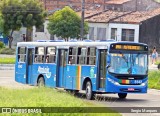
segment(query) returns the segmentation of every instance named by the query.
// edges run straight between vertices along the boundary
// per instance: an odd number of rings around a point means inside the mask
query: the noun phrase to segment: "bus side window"
[[[44,61],[44,47],[36,47],[35,51],[36,49],[35,54],[35,58],[34,59],[35,63],[43,63]]]
[[[77,54],[77,48],[75,47],[70,47],[69,49],[69,53],[68,64],[76,64],[76,60],[77,56],[76,58]]]
[[[95,65],[96,55],[96,48],[95,48],[91,47],[93,48],[88,48],[87,53],[87,65]]]
[[[46,63],[55,63],[56,57],[56,48],[54,47],[47,47],[47,52],[46,59]]]
[[[90,53],[89,64],[91,65],[95,65],[96,55],[96,48],[90,48]]]
[[[26,48],[24,47],[19,47],[18,50],[18,62],[25,62],[26,58]]]
[[[82,47],[83,48],[78,48],[78,55],[77,62],[78,60],[77,64],[85,64],[86,52],[87,49]]]

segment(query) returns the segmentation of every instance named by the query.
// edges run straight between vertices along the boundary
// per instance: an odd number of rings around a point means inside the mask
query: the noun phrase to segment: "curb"
[[[147,89],[149,90],[156,91],[160,92],[160,90],[156,89]]]
[[[0,66],[7,67],[14,67],[16,65],[14,64],[0,64]]]
[[[15,68],[15,64],[0,64],[0,70],[14,70]]]
[[[10,55],[4,54],[0,54],[0,57],[3,58],[16,58],[16,55]]]
[[[0,67],[0,70],[14,70],[16,68],[12,67]]]

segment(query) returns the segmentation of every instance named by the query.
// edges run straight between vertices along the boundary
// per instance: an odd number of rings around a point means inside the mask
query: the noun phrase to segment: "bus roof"
[[[98,48],[103,48],[105,49],[109,47],[111,43],[112,44],[119,44],[117,43],[122,44],[130,44],[135,45],[133,44],[138,45],[146,45],[148,44],[140,43],[121,41],[119,42],[115,41],[109,42],[111,41],[107,42],[96,42],[98,41],[91,42],[77,41],[78,42],[74,41],[76,42],[18,42],[17,45],[18,47],[22,46],[21,47],[23,46],[28,47],[35,47],[40,46],[38,47],[42,46],[40,47],[45,46],[43,47],[51,46],[55,46],[59,48],[66,48],[80,46],[84,47],[85,46],[90,47],[94,47],[96,46]]]

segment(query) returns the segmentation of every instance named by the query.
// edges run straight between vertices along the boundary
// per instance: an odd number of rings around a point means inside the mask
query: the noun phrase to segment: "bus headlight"
[[[146,86],[148,82],[149,81],[145,81],[145,82],[140,85],[142,86]]]
[[[114,84],[115,85],[121,85],[119,83],[110,78],[108,78],[108,81]]]
[[[117,82],[113,83],[116,85],[121,85]]]

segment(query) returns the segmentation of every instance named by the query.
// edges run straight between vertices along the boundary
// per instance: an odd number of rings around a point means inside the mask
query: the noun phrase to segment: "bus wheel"
[[[91,82],[89,80],[86,84],[86,97],[88,100],[92,100],[94,97],[94,92],[92,90]]]
[[[45,84],[44,81],[43,77],[40,77],[38,80],[38,87],[44,87]]]
[[[126,98],[127,94],[128,93],[118,93],[119,98],[122,99]]]

